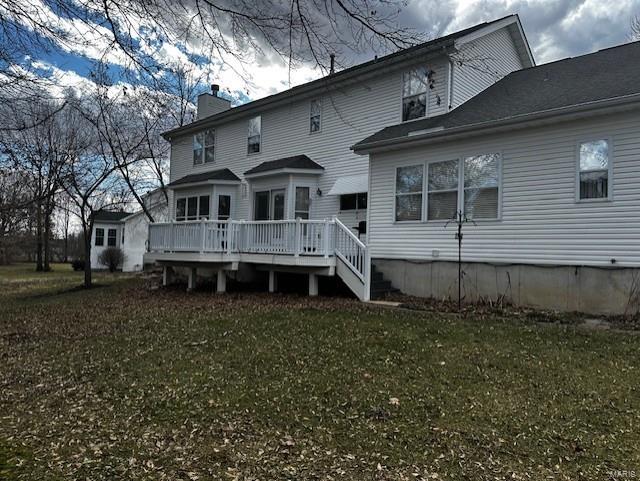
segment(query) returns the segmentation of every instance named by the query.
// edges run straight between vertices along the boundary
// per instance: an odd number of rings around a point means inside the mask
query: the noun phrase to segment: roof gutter
[[[359,155],[365,155],[371,152],[393,150],[399,148],[453,140],[460,137],[470,137],[507,130],[516,125],[520,128],[538,124],[543,124],[549,120],[559,121],[566,120],[572,120],[588,116],[594,112],[602,114],[634,109],[640,106],[640,93],[590,102],[514,116],[501,119],[472,124],[429,132],[417,135],[409,135],[380,141],[354,145],[350,148]]]

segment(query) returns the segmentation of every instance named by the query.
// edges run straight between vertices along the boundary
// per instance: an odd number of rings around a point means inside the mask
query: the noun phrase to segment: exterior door
[[[217,216],[218,220],[225,220],[223,221],[229,220],[231,212],[231,195],[218,195],[218,211]]]
[[[254,201],[254,220],[259,221],[269,220],[270,216],[270,191],[261,191],[255,192]]]

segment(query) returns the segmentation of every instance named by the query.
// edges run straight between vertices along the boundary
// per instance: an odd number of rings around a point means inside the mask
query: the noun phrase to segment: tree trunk
[[[91,251],[91,234],[90,232],[87,240],[87,234],[85,231],[84,236],[84,254],[85,258],[84,269],[84,288],[92,288]]]
[[[38,200],[36,206],[36,271],[43,271],[43,241],[42,210],[42,204],[41,200]]]
[[[51,213],[48,205],[45,210],[44,227],[43,249],[44,259],[43,266],[43,270],[47,272],[51,270],[50,263],[51,252],[50,251],[50,247]]]

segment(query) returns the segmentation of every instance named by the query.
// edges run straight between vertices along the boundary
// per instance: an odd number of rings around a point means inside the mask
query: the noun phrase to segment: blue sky
[[[640,13],[640,0],[619,0],[614,3],[600,0],[501,0],[497,1],[481,0],[412,0],[400,15],[400,20],[403,24],[426,32],[432,37],[455,31],[483,21],[487,21],[513,13],[518,13],[538,64],[590,52],[629,41],[631,19]],[[211,61],[183,45],[169,44],[156,35],[143,36],[146,43],[145,53],[157,60],[172,62],[190,63],[202,73],[205,85],[218,82],[237,104],[277,92],[320,76],[321,72],[310,66],[302,66],[291,73],[291,84],[287,67],[282,61],[266,58],[240,73],[238,64],[233,68],[216,60]],[[63,86],[80,85],[88,80],[97,59],[105,54],[111,74],[115,79],[123,78],[125,59],[119,57],[115,49],[105,49],[86,32],[77,30],[84,41],[80,46],[59,45],[46,52],[38,52],[37,56],[27,60],[39,75],[54,77]],[[374,53],[370,52],[345,60],[352,64],[370,59]],[[74,19],[61,19],[71,23]]]

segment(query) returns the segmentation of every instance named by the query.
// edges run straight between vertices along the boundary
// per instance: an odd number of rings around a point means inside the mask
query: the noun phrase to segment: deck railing
[[[335,229],[335,254],[343,260],[360,279],[361,281],[365,282],[368,267],[367,248],[350,229],[337,219],[334,219]]]
[[[331,257],[334,253],[335,241],[335,220],[298,220],[266,221],[221,221],[213,220],[164,223],[154,223],[149,226],[149,250],[163,252],[193,252],[208,253],[241,252],[246,253],[319,256]]]

